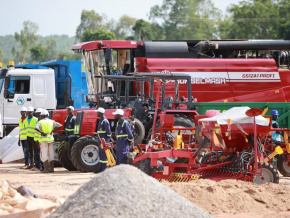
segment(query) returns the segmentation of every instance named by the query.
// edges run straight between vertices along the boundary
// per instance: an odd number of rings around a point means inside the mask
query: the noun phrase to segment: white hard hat
[[[41,111],[40,115],[49,115],[49,112],[45,109]]]
[[[73,111],[74,111],[74,107],[72,106],[68,106],[67,109],[69,108],[70,109]]]
[[[124,111],[121,109],[117,109],[114,113],[113,111],[113,115],[124,115]]]
[[[41,108],[37,108],[35,112],[36,113],[41,113],[43,109]]]
[[[101,107],[100,106],[97,110],[97,112],[103,113],[104,114],[105,113],[105,109]]]
[[[25,111],[26,113],[27,109],[26,107],[21,107],[20,111],[23,112],[21,111]]]
[[[27,109],[28,112],[34,112],[34,108],[31,106],[30,105]]]

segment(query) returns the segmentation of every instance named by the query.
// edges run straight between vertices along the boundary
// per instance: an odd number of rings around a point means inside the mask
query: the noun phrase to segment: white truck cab
[[[35,108],[41,107],[47,109],[56,109],[55,84],[55,75],[53,69],[17,69],[10,67],[6,73],[6,75],[0,79],[0,137],[7,135],[4,133],[9,133],[13,128],[17,126],[20,118],[20,108],[24,106],[26,107],[31,106]]]

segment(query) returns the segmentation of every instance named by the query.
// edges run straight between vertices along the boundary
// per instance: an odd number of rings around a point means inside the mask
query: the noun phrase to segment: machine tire
[[[140,162],[138,166],[139,169],[146,174],[150,176],[155,172],[158,171],[163,171],[164,169],[162,162],[158,160],[158,167],[152,167],[150,166],[151,162],[151,159],[147,159],[140,161]]]
[[[100,142],[95,138],[91,136],[84,136],[80,138],[74,143],[74,144],[71,151],[71,157],[73,165],[75,166],[78,171],[83,172],[94,172],[98,170],[99,166],[99,156]]]
[[[283,154],[281,155],[280,155],[277,161],[277,167],[279,172],[285,177],[290,177],[290,165],[289,167],[288,162],[289,161],[285,160],[285,158]]]
[[[76,169],[73,164],[71,160],[68,156],[67,153],[68,153],[65,145],[67,144],[64,142],[62,143],[61,143],[58,149],[58,157],[60,165],[69,171],[76,171]]]
[[[135,118],[134,120],[135,124],[134,135],[134,145],[136,145],[141,144],[145,136],[145,128],[141,121]]]
[[[204,139],[203,140],[202,136],[199,135],[202,129],[202,127],[203,126],[200,125],[196,126],[195,133],[195,137],[198,144],[201,145],[203,143]],[[210,141],[208,141],[204,146],[204,148],[209,148],[210,146]]]
[[[264,163],[262,166],[262,174],[264,178],[264,180],[262,181],[256,181],[254,178],[253,182],[256,184],[263,184],[272,182],[273,183],[279,183],[279,176],[278,172],[273,166],[268,163]]]
[[[174,124],[172,125],[176,126],[189,127],[194,127],[195,125],[194,121],[189,117],[185,115],[181,114],[175,114],[174,117]],[[151,127],[148,132],[147,139],[149,141],[151,139],[152,129]],[[158,128],[160,124],[159,121],[157,121],[156,126]]]

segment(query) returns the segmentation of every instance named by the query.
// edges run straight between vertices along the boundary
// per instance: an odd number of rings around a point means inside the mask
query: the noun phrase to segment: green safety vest
[[[42,132],[48,135],[44,136],[42,136],[42,134],[39,140],[39,142],[53,142],[54,140],[54,136],[53,138],[52,132],[54,128],[54,121],[49,119],[43,119],[45,120],[40,120],[39,122],[41,126]]]
[[[24,119],[24,125],[26,129],[27,136],[32,137],[34,137],[36,131],[35,128],[38,121],[39,120],[35,117],[32,117],[31,121],[30,122],[29,124],[26,117],[25,121]]]
[[[25,119],[22,124],[22,119],[20,119],[19,122],[19,136],[20,140],[26,140],[27,138],[26,127],[25,129],[24,123]]]
[[[65,128],[65,131],[71,132],[75,130],[73,129]],[[70,120],[71,123],[74,117],[73,115]],[[66,121],[68,117],[66,117],[65,119],[65,123]]]
[[[40,134],[37,130],[36,132],[35,130],[34,141],[38,142],[36,141],[40,141],[39,140],[41,136],[41,132]]]

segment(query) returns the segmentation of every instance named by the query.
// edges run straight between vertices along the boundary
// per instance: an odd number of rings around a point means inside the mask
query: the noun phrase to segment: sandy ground
[[[211,213],[216,217],[231,217],[236,218],[243,217],[267,217],[271,216],[290,217],[290,204],[287,206],[288,199],[290,199],[290,178],[286,178],[280,175],[280,184],[271,184],[270,186],[261,188],[261,187],[247,183],[243,186],[243,182],[238,181],[237,187],[233,181],[227,184],[224,183],[216,184],[212,181],[199,181],[195,184],[179,184],[167,185],[189,200]],[[17,188],[22,185],[28,188],[36,194],[43,196],[53,196],[65,198],[72,194],[82,185],[95,176],[93,173],[80,173],[76,171],[68,171],[63,168],[55,168],[55,174],[44,174],[32,171],[19,169],[24,164],[16,163],[12,163],[10,164],[0,164],[0,178],[9,181],[13,187]],[[235,207],[234,203],[229,204],[233,198],[236,202],[241,200],[234,198],[236,190],[239,190],[243,195],[242,199],[249,198],[249,200],[245,201],[249,208],[250,209],[242,209],[245,207]],[[186,190],[197,190],[196,187],[200,188],[204,187],[208,192],[199,193],[199,196],[203,196],[202,201],[196,201],[197,197],[194,192],[198,195],[199,192]],[[258,199],[254,201],[258,206],[252,205],[253,208],[259,206],[258,210],[251,210],[251,198]],[[208,206],[209,204],[213,204],[219,209],[215,210]],[[269,201],[270,198],[272,202],[268,202],[259,204],[260,198],[263,201]],[[212,198],[216,198],[216,204],[212,202]],[[275,204],[280,206],[276,208]],[[214,187],[213,189],[208,187]]]

